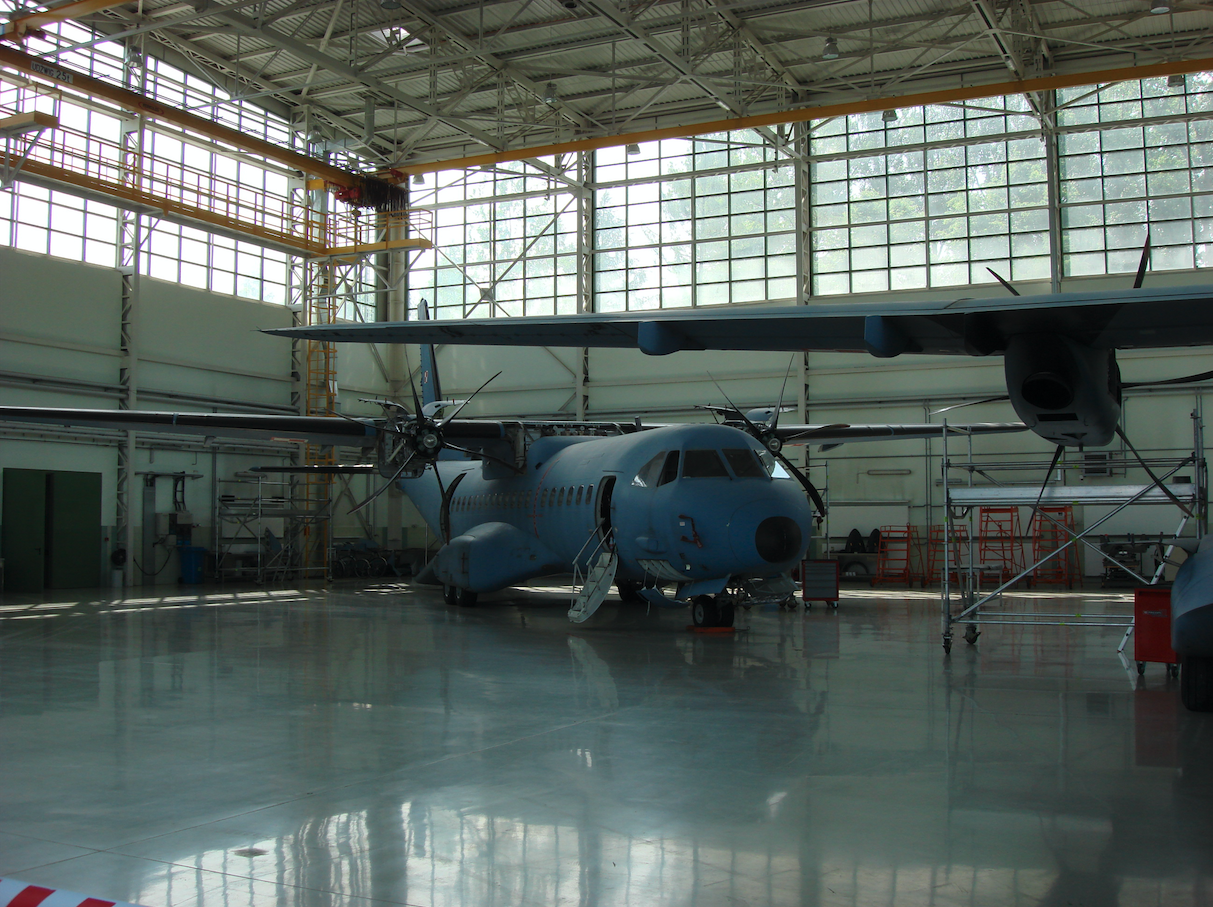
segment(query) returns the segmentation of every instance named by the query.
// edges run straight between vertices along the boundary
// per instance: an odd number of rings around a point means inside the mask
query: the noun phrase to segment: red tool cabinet
[[[1137,588],[1134,593],[1134,657],[1139,675],[1144,672],[1146,662],[1155,662],[1167,665],[1167,672],[1172,675],[1178,674],[1178,658],[1171,645],[1171,613],[1170,588]]]

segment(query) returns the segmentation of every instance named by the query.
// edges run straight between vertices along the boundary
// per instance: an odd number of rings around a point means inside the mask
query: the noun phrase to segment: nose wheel
[[[695,627],[733,627],[735,616],[734,606],[730,604],[719,604],[714,597],[709,595],[700,595],[693,599],[691,605],[692,620]]]

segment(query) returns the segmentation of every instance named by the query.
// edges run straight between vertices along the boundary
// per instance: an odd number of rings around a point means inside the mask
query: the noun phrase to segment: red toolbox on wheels
[[[1171,645],[1171,593],[1169,588],[1137,588],[1134,593],[1134,657],[1139,675],[1144,673],[1146,662],[1164,663],[1169,676],[1178,676],[1178,658]]]

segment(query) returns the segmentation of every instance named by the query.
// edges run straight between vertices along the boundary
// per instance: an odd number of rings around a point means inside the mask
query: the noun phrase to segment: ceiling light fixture
[[[417,186],[424,186],[426,181],[424,175],[420,173],[417,173],[412,176],[412,185]]]
[[[836,39],[833,36],[827,37],[823,48],[822,57],[823,60],[830,60],[837,59],[839,55],[839,47]]]
[[[1157,15],[1170,13],[1173,9],[1170,0],[1151,0],[1150,8],[1150,12]]]
[[[552,104],[556,102],[558,98],[557,91],[554,81],[549,81],[546,85],[543,95],[543,101],[548,104]]]
[[[638,143],[630,143],[626,145],[625,152],[629,155],[640,155],[640,148]]]
[[[885,109],[882,114],[882,120],[886,123],[892,123],[898,121],[898,111],[894,109]]]
[[[401,8],[401,3],[397,0],[380,0],[381,8],[387,10],[397,10]]]
[[[1173,74],[1168,77],[1167,83],[1169,88],[1184,88],[1186,85],[1185,76],[1181,74]]]

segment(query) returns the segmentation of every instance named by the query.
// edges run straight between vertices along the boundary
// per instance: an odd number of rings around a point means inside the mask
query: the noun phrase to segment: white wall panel
[[[0,371],[21,373],[33,376],[50,376],[88,382],[111,383],[117,382],[121,279],[115,270],[60,260],[0,247]]]
[[[0,328],[4,333],[117,350],[119,341],[118,326],[121,281],[117,271],[90,265],[66,261],[0,247]]]
[[[203,291],[168,282],[144,277],[139,286],[138,345],[142,361],[139,381],[143,388],[230,400],[284,406],[290,403],[290,339],[263,334],[260,329],[290,326],[290,313],[287,308]]]

